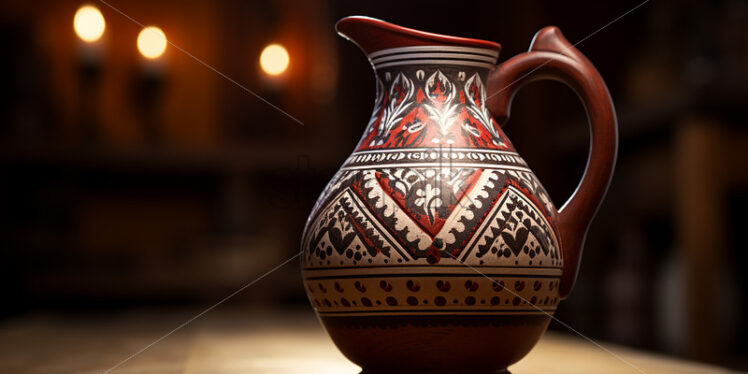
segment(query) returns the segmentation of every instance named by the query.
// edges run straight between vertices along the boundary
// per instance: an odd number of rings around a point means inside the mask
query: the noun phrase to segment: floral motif
[[[495,145],[504,145],[503,138],[497,129],[497,125],[495,124],[491,115],[485,105],[486,99],[486,91],[482,81],[476,72],[469,78],[464,87],[464,90],[467,101],[466,106],[469,113],[478,120],[491,135],[492,141]],[[471,124],[467,123],[464,126],[467,131],[475,136],[479,136],[478,130]]]
[[[437,68],[429,71],[424,69],[386,71],[377,76],[377,92],[373,113],[362,141],[357,150],[380,148],[430,147],[443,145],[447,146],[488,148],[506,150],[512,148],[485,105],[486,97],[486,89],[479,72],[467,70],[450,71]]]
[[[459,113],[459,103],[455,102],[456,90],[453,83],[438,69],[427,80],[425,84],[425,91],[430,103],[423,106],[428,113],[431,121],[437,125],[440,138],[446,138],[449,134],[449,129],[455,121]],[[445,139],[435,138],[431,141],[435,143],[443,142],[451,143]]]
[[[442,168],[436,169],[418,169],[409,168],[405,169],[388,169],[380,170],[377,174],[380,183],[384,184],[383,188],[392,194],[396,200],[400,201],[402,206],[407,206],[415,219],[421,222],[424,227],[430,227],[437,230],[448,216],[455,205],[460,201],[466,190],[471,184],[469,176],[473,174],[475,170]]]
[[[379,117],[380,112],[382,111],[384,100],[385,94],[385,90],[383,82],[379,78],[376,81],[376,89],[375,102],[373,112],[371,117],[367,125],[366,134],[370,133],[374,127],[373,125]]]
[[[416,195],[417,197],[414,201],[415,206],[418,206],[422,212],[423,212],[428,216],[430,221],[433,222],[438,208],[442,206],[442,201],[440,197],[441,192],[440,188],[427,183],[423,188],[416,189]]]
[[[370,145],[381,145],[385,143],[390,133],[399,123],[407,113],[406,111],[415,104],[413,99],[415,90],[413,82],[401,72],[394,79],[387,98],[388,104],[385,108],[377,130],[377,134],[372,141]]]

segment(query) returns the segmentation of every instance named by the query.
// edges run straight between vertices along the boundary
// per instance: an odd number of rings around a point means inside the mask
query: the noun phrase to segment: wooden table
[[[314,317],[312,312],[254,311],[240,311],[218,308],[174,333],[115,369],[111,373],[254,373],[357,374],[360,370],[340,354]],[[141,310],[115,314],[31,315],[9,320],[0,325],[0,373],[103,373],[197,314],[200,311],[170,310]],[[596,373],[639,373],[636,369],[581,338],[549,332],[528,356],[510,369],[513,374]],[[649,374],[671,373],[686,374],[728,373],[728,370],[636,351],[603,343],[612,353]]]

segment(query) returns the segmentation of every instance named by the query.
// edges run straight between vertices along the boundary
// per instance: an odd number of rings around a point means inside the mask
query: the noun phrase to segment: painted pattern
[[[377,70],[377,92],[374,112],[359,145],[321,194],[309,218],[302,240],[302,263],[308,297],[319,314],[324,316],[426,313],[482,313],[497,314],[553,312],[558,302],[557,288],[563,262],[555,227],[556,209],[545,191],[485,108],[486,92],[484,84],[487,68],[467,65],[486,64],[491,57],[472,50],[472,56],[455,65],[411,63],[397,53],[383,51],[371,59]],[[409,51],[406,57],[414,61],[439,58],[438,51]]]
[[[539,314],[555,311],[559,301],[557,290],[559,280],[553,276],[538,276],[530,278],[510,275],[479,278],[469,274],[430,274],[426,276],[392,277],[328,278],[309,275],[307,283],[307,292],[313,304],[320,313],[327,315],[369,315],[423,313],[437,314],[446,313],[494,314],[498,312],[505,314]]]
[[[470,168],[449,169],[427,168],[384,168],[340,172],[317,204],[318,209],[310,217],[303,240],[305,267],[327,267],[410,264],[443,264],[463,261],[473,265],[508,266],[514,265],[552,267],[561,267],[559,246],[552,224],[553,211],[546,210],[541,201],[549,201],[545,192],[535,183],[532,175],[511,171]]]
[[[481,75],[478,71],[462,70],[456,72],[454,68],[444,67],[428,71],[411,67],[403,67],[395,73],[386,72],[381,76],[377,74],[377,90],[374,111],[365,135],[358,145],[357,150],[385,149],[409,147],[430,147],[447,146],[505,150],[513,149],[507,138],[503,134],[485,106],[486,92]]]

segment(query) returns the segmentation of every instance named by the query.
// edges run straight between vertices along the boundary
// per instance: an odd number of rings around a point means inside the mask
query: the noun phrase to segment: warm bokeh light
[[[159,57],[164,53],[167,46],[167,40],[163,31],[157,27],[153,26],[147,26],[139,34],[137,40],[137,46],[140,53],[145,57],[151,59],[155,59]]]
[[[74,29],[79,38],[86,42],[94,42],[101,38],[105,29],[105,21],[103,16],[99,9],[90,5],[84,5],[77,10],[74,17]]]
[[[290,58],[286,48],[279,44],[271,44],[264,48],[260,57],[260,64],[264,72],[273,76],[281,74],[289,67]]]

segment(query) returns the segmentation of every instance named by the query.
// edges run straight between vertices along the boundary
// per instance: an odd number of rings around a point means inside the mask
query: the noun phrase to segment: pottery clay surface
[[[413,30],[365,17],[348,17],[337,23],[338,32],[358,45],[366,54],[376,73],[376,96],[373,113],[358,145],[322,193],[309,216],[302,241],[302,271],[308,297],[335,344],[352,361],[361,366],[365,373],[500,373],[528,353],[546,329],[558,304],[572,289],[587,228],[607,188],[616,158],[617,128],[614,110],[607,89],[595,68],[552,26],[537,33],[529,51],[496,66],[501,46],[492,42],[439,35]],[[590,122],[592,143],[586,171],[576,192],[561,209],[557,209],[542,186],[500,127],[507,121],[512,98],[522,85],[537,79],[560,80],[575,90],[585,105]]]

